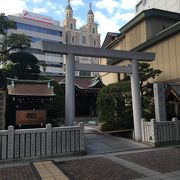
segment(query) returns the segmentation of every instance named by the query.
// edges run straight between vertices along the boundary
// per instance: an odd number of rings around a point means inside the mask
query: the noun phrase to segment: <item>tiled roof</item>
[[[91,80],[94,78],[90,77],[75,77],[75,84],[78,88],[83,89],[89,89],[94,87],[92,86],[98,84],[96,83],[95,83]],[[53,79],[58,82],[61,83],[65,83],[65,77],[63,76],[59,77],[54,77]]]

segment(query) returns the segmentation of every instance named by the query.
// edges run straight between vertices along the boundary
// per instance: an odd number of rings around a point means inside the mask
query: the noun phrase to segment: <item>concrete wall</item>
[[[157,146],[162,145],[175,144],[179,144],[180,142],[180,121],[174,118],[173,121],[168,121],[156,122],[155,119],[153,119],[149,122],[148,122],[143,119],[141,120],[141,124],[142,140],[143,142],[151,144]]]
[[[136,11],[137,14],[146,9],[156,8],[159,9],[168,10],[166,11],[180,12],[180,1],[178,0],[141,0],[141,2],[137,4]]]

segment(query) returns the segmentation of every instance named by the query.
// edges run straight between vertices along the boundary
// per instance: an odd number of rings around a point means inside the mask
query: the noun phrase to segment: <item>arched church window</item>
[[[72,36],[72,43],[74,43],[74,36]]]
[[[86,44],[86,37],[84,36],[82,36],[82,43],[85,44]]]
[[[95,33],[95,28],[93,26],[93,33]]]
[[[96,46],[96,40],[94,40],[94,46]]]
[[[73,24],[71,22],[70,26],[70,29],[73,30]]]

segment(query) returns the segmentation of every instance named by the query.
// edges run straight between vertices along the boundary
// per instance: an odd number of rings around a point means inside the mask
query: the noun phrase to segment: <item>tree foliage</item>
[[[40,73],[40,68],[38,64],[38,59],[33,55],[27,52],[19,51],[20,52],[16,52],[9,55],[9,60],[11,60],[14,64],[14,72],[15,78],[20,79],[36,79],[40,76],[37,75]]]
[[[153,89],[153,80],[160,75],[162,71],[158,69],[155,69],[151,68],[149,63],[147,63],[141,62],[143,63],[139,63],[139,69],[140,87],[141,99],[142,103],[143,117],[146,117],[148,119],[154,118],[155,114],[154,113],[154,106]]]
[[[97,101],[98,111],[99,120],[105,123],[102,127],[102,130],[109,130],[124,129],[133,128],[133,122],[132,103],[131,92],[130,79],[129,77],[119,83],[111,84],[101,89],[98,95]],[[154,117],[154,113],[153,90],[153,83],[149,80],[155,79],[162,72],[159,70],[157,70],[150,67],[150,64],[146,63],[139,63],[140,90],[142,101],[143,112],[143,116],[147,118]]]
[[[64,123],[65,106],[65,97],[64,90],[57,82],[53,82],[54,90],[54,92],[56,95],[54,98],[52,103],[51,104],[47,104],[45,108],[46,108],[47,112],[47,122],[52,124],[54,126],[58,126],[60,122],[61,124]]]
[[[98,113],[98,117],[101,122],[105,122],[106,123],[102,126],[102,130],[114,130],[118,129],[131,128],[132,126],[132,113],[131,108],[132,110],[131,103],[131,99],[130,82],[128,81],[124,81],[119,83],[111,84],[103,88],[99,91],[97,99]]]
[[[11,64],[7,64],[3,69],[0,69],[0,89],[2,90],[6,90],[7,84],[7,77],[10,78],[14,78],[16,73],[15,71],[14,64],[10,63]]]
[[[31,41],[28,37],[23,34],[16,34],[14,33],[7,35],[7,30],[10,29],[16,29],[16,25],[13,21],[8,19],[3,12],[2,14],[1,12],[0,17],[0,34],[4,35],[3,36],[3,37],[0,41],[0,53],[2,56],[0,60],[7,60],[7,58],[6,54],[7,54],[13,49],[24,49],[30,47],[30,43]]]

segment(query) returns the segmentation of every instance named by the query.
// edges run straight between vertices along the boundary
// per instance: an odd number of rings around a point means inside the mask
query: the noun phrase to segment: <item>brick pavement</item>
[[[74,180],[127,180],[135,178],[145,177],[144,175],[134,171],[128,168],[114,162],[103,157],[94,157],[96,158],[91,158],[85,159],[75,160],[58,163],[55,164],[71,179]]]
[[[130,179],[143,180],[180,180],[180,148],[168,147],[170,148],[158,148],[139,150],[122,152],[101,154],[102,155],[92,155],[75,157],[64,157],[52,159],[50,160],[54,160],[54,163],[51,161],[34,162],[34,167],[32,163],[28,163],[23,162],[19,163],[10,163],[0,164],[0,180],[34,180],[43,179],[50,180],[55,179],[59,180],[63,179],[78,180],[126,180]],[[43,166],[46,168],[42,171]],[[55,176],[59,173],[59,177]],[[48,176],[44,176],[48,174]]]
[[[143,152],[130,154],[122,155],[117,156],[128,161],[129,161],[150,169],[157,171],[161,173],[166,173],[180,170],[180,148],[171,148],[169,149],[160,149],[156,151]]]
[[[31,165],[26,165],[24,166],[20,166],[8,167],[0,168],[0,180],[39,180],[40,178],[36,172]]]

